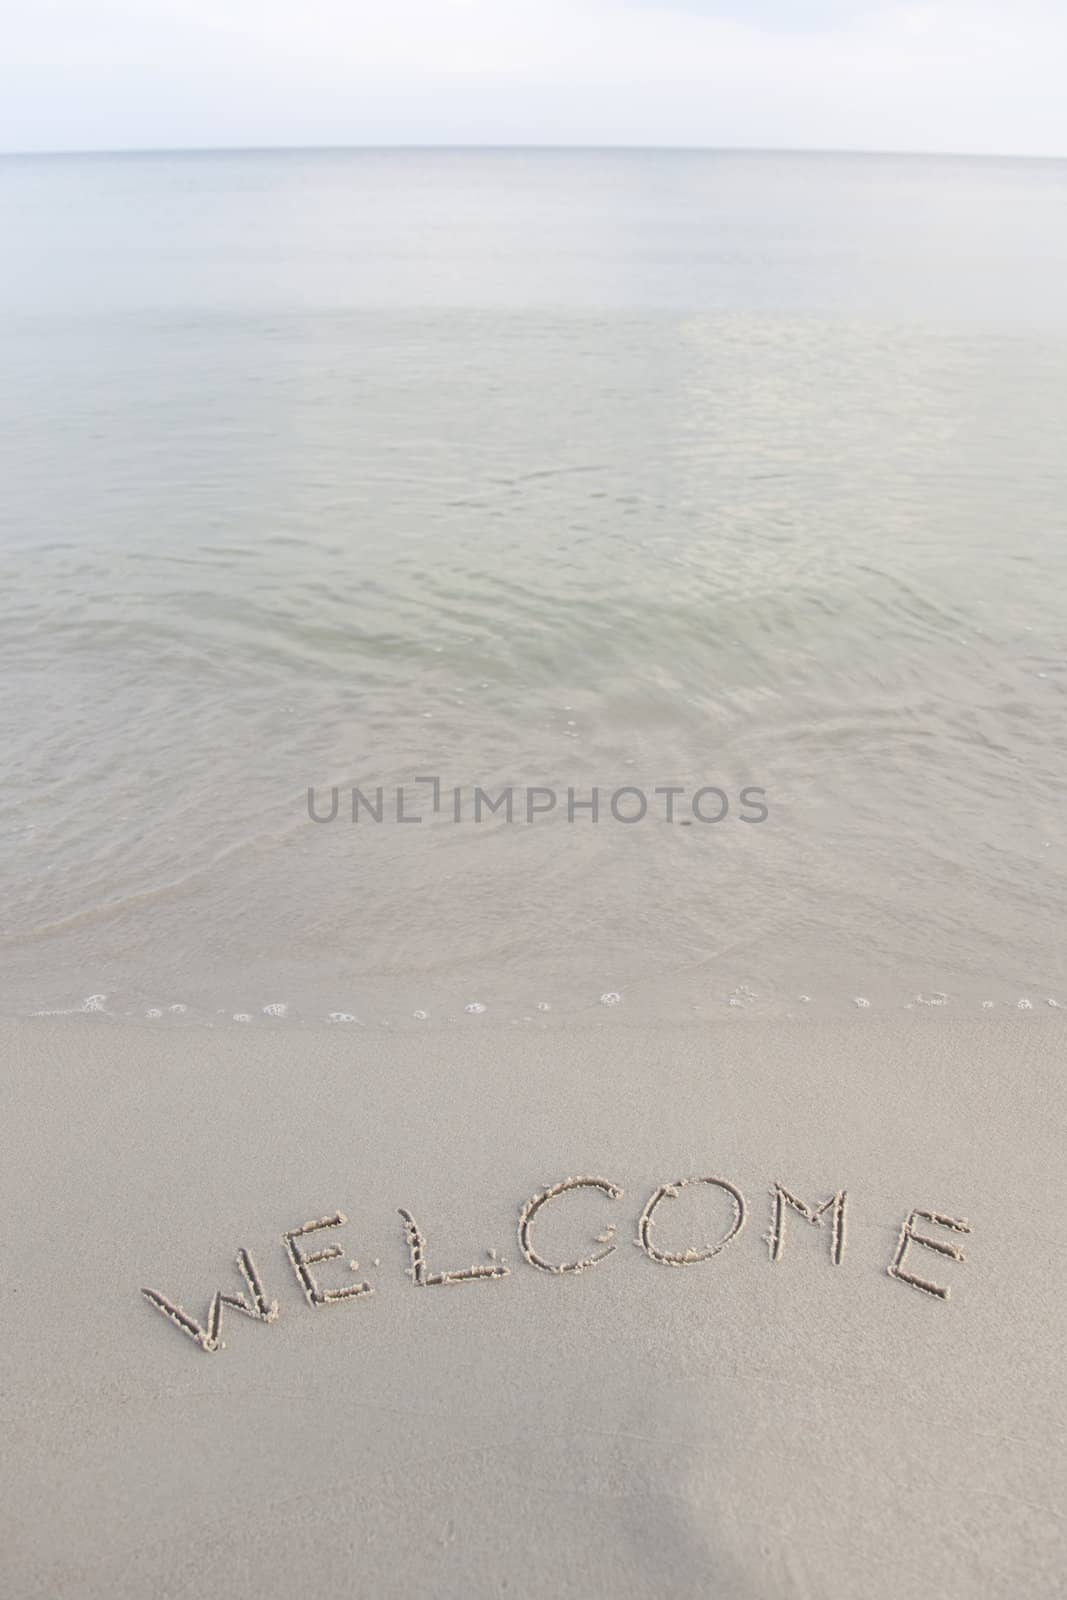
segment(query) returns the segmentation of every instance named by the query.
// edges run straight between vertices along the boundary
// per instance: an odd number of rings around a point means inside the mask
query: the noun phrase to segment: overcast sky
[[[363,0],[30,0],[8,11],[0,36],[0,150],[95,149],[286,144],[644,144],[959,151],[1067,156],[1067,0],[934,0],[910,5],[881,0]]]

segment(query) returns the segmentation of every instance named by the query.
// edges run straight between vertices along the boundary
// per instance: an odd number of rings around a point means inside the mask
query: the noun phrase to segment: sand
[[[96,1018],[5,1026],[2,1299],[5,1593],[14,1600],[200,1596],[537,1597],[718,1597],[917,1600],[1057,1594],[1065,1566],[1062,1435],[1064,1021],[1055,1016],[938,1014],[712,1027],[507,1030],[478,1017],[405,1039],[366,1030],[157,1033]],[[141,1295],[147,1287],[201,1329],[194,1335]]]

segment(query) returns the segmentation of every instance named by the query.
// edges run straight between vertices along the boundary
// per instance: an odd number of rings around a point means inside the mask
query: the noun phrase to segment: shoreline
[[[121,1026],[156,1032],[184,1031],[331,1032],[347,1024],[356,1031],[430,1035],[443,1026],[485,1031],[495,1027],[552,1032],[597,1026],[681,1029],[728,1024],[843,1023],[856,1018],[892,1025],[926,1015],[967,1023],[1015,1016],[1029,1020],[1048,1015],[1067,1018],[1067,988],[1046,973],[1045,981],[938,977],[939,983],[912,972],[905,977],[839,972],[829,984],[802,977],[746,978],[740,970],[713,976],[696,970],[646,977],[615,973],[580,984],[514,974],[488,974],[461,987],[430,973],[423,982],[389,979],[346,990],[340,985],[292,1000],[299,984],[258,980],[231,985],[238,1002],[219,1006],[196,985],[173,984],[159,993],[101,986],[77,999],[0,1011],[0,1026]]]

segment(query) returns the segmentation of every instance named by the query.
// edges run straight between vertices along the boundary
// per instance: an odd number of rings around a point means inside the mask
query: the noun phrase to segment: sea
[[[1067,161],[691,150],[409,148],[25,156],[0,158],[0,749],[0,1012],[149,1027],[518,1027],[767,1018],[1067,1006],[1067,446]]]

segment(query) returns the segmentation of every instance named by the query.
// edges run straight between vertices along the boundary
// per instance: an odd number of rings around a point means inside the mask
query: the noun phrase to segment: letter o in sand
[[[660,1186],[651,1196],[640,1218],[638,1243],[653,1261],[670,1266],[683,1266],[710,1259],[722,1251],[742,1229],[746,1216],[745,1201],[740,1191],[726,1180],[712,1177],[686,1179]],[[677,1199],[681,1190],[695,1184],[711,1185],[721,1189],[731,1198],[733,1217],[730,1227],[717,1243],[698,1248],[690,1247],[681,1252],[659,1251],[651,1242],[651,1231],[654,1225],[654,1213],[664,1199]]]

